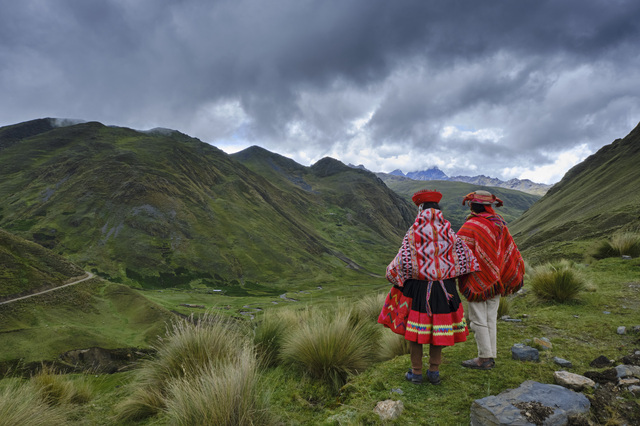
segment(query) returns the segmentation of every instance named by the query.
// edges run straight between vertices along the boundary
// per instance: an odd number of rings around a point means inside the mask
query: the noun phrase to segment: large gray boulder
[[[533,381],[525,381],[519,388],[506,391],[496,396],[490,396],[474,401],[471,407],[470,424],[474,426],[487,425],[533,425],[537,424],[550,425],[566,425],[570,416],[588,413],[590,408],[590,402],[584,395],[557,385],[543,384]]]

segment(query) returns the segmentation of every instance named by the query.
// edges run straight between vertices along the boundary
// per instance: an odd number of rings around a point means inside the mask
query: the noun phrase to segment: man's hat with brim
[[[500,207],[503,206],[503,201],[498,198],[493,194],[487,191],[482,190],[478,190],[471,193],[467,194],[463,200],[462,204],[465,205],[468,200],[469,204],[473,203],[485,205],[491,205],[495,203],[496,207]]]

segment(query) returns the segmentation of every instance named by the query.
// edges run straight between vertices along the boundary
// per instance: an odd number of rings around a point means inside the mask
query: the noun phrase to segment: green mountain
[[[112,349],[128,347],[146,347],[165,331],[166,324],[174,315],[169,311],[150,301],[135,290],[126,285],[109,282],[100,278],[94,278],[25,299],[0,304],[0,375],[19,367],[24,363],[55,359],[62,353],[73,349],[96,347]],[[5,302],[21,296],[60,286],[84,275],[82,269],[46,248],[0,229],[0,301]]]
[[[296,280],[336,278],[352,270],[378,275],[395,251],[413,215],[409,203],[399,198],[371,173],[352,169],[335,160],[326,158],[307,168],[265,152],[250,150],[233,158],[216,148],[179,132],[164,129],[146,132],[107,126],[94,122],[55,127],[53,119],[41,119],[0,128],[0,227],[40,244],[105,277],[150,287],[164,287],[196,283],[212,286],[238,285],[247,281],[275,282]],[[291,179],[301,178],[297,184],[284,176],[266,172],[268,161],[279,162],[295,171]]]
[[[437,181],[433,180],[427,182],[389,174],[379,173],[377,175],[384,181],[387,186],[408,200],[411,200],[411,196],[417,191],[423,189],[435,189],[444,194],[440,204],[445,218],[451,222],[453,231],[457,231],[464,222],[469,213],[469,206],[462,206],[462,200],[467,194],[476,190],[488,190],[504,201],[504,206],[495,210],[509,223],[513,221],[540,199],[540,196],[509,189],[485,186],[455,181]]]
[[[519,218],[510,228],[521,249],[539,250],[550,243],[564,242],[609,236],[616,231],[640,231],[639,213],[640,207],[640,192],[637,187],[640,179],[640,125],[623,139],[619,139],[604,147],[568,171],[560,182],[555,185],[534,205]]]
[[[35,243],[27,241],[0,229],[0,278],[0,302],[8,299],[33,293],[62,285],[73,278],[86,274],[83,270],[60,256]]]

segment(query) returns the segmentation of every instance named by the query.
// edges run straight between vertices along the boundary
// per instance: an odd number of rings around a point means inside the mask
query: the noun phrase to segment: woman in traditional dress
[[[467,195],[463,200],[463,206],[468,201],[471,213],[457,234],[469,247],[474,253],[480,265],[480,270],[462,277],[459,281],[459,289],[469,302],[469,313],[470,327],[474,331],[479,357],[461,362],[464,367],[487,370],[494,367],[497,354],[497,315],[500,297],[518,291],[523,286],[524,261],[502,217],[495,212],[492,205],[499,207],[504,204],[499,198],[487,191],[478,190]]]
[[[443,216],[439,206],[442,195],[439,191],[424,190],[414,193],[412,199],[419,208],[415,222],[407,232],[397,255],[387,268],[386,278],[393,284],[377,321],[409,341],[411,358],[411,368],[405,375],[406,379],[417,384],[422,383],[422,370],[423,344],[429,344],[429,366],[426,376],[431,384],[440,384],[439,368],[443,346],[452,346],[456,343],[465,341],[468,333],[463,309],[454,278],[478,270],[479,266],[475,257],[466,245],[451,229],[451,225]]]

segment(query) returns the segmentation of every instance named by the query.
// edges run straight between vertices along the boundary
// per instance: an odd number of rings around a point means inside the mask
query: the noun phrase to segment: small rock
[[[512,354],[512,358],[516,360],[525,361],[539,361],[539,351],[536,349],[529,346],[524,345],[520,344],[516,344],[511,348]]]
[[[636,378],[621,378],[620,380],[619,378],[618,384],[619,386],[623,386],[627,387],[632,385],[636,385],[640,384],[640,379]]]
[[[613,363],[611,360],[603,355],[602,355],[591,361],[589,365],[592,367],[599,368],[607,367],[612,365]]]
[[[403,410],[404,406],[402,401],[386,400],[378,402],[378,403],[374,409],[374,412],[379,415],[381,420],[394,420],[398,418],[401,414]]]
[[[632,385],[627,389],[635,395],[640,395],[640,386]]]
[[[548,338],[534,338],[534,343],[540,346],[542,350],[548,350],[552,349],[552,345]]]
[[[573,315],[574,318],[580,318],[579,315]]]
[[[573,368],[573,366],[571,362],[565,359],[557,357],[554,357],[553,360],[555,363],[562,367],[567,368]]]
[[[522,322],[522,319],[506,318],[508,319],[504,319],[503,321],[508,322],[512,322],[517,323]]]
[[[624,326],[619,326],[617,329],[617,334],[622,335],[626,334],[626,327]]]
[[[640,368],[639,366],[627,365],[619,365],[614,368],[616,369],[618,378],[632,377],[636,377],[640,378]]]
[[[622,259],[628,260],[632,259],[632,257],[628,255],[622,255]]]
[[[506,320],[512,318],[508,315],[504,315],[499,319],[504,320]]]
[[[635,334],[640,333],[640,325],[637,325],[632,328],[632,332]]]
[[[603,311],[603,314],[607,315],[612,313],[608,311]]]
[[[555,371],[554,374],[554,378],[556,383],[564,387],[578,391],[580,391],[586,388],[595,388],[595,382],[587,377],[565,371]]]
[[[616,369],[612,368],[602,371],[604,372],[591,371],[585,372],[584,376],[600,384],[612,383],[616,383],[618,381],[618,377]]]
[[[403,390],[399,388],[395,388],[391,390],[391,393],[396,393],[400,395],[403,395]]]

